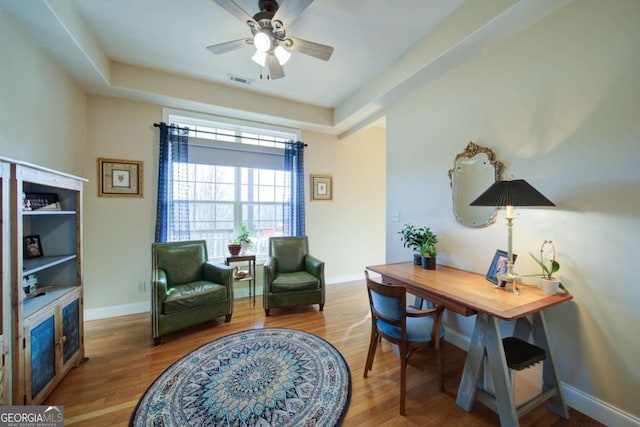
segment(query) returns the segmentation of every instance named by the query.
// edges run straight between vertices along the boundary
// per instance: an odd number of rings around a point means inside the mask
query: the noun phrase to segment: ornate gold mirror
[[[491,149],[469,142],[464,151],[456,156],[453,169],[448,171],[453,198],[453,209],[456,220],[463,225],[471,227],[484,227],[494,223],[496,216],[496,207],[490,207],[470,206],[469,204],[474,200],[492,184],[501,177],[503,166],[502,162],[495,160],[495,155]]]

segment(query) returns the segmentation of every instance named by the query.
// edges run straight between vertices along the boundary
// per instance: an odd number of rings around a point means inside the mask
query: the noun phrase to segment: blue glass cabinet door
[[[31,329],[30,338],[31,357],[30,361],[31,365],[31,394],[30,398],[33,399],[54,377],[56,372],[55,343],[55,326],[54,317],[53,315]]]
[[[65,338],[63,342],[63,363],[65,366],[79,349],[80,345],[80,335],[79,300],[76,299],[62,309],[63,330],[62,333]]]

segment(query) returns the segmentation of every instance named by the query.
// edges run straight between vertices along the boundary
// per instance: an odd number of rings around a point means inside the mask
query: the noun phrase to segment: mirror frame
[[[465,226],[475,228],[487,227],[495,222],[497,210],[494,209],[493,213],[485,222],[475,225],[471,225],[463,223],[456,209],[456,200],[455,193],[456,189],[454,185],[454,177],[453,175],[458,165],[458,162],[462,160],[470,160],[477,155],[482,153],[486,154],[490,164],[494,169],[494,182],[500,180],[504,169],[504,164],[495,158],[495,154],[490,148],[478,145],[470,141],[469,142],[465,149],[455,157],[453,168],[448,171],[452,192],[453,212],[457,222]]]

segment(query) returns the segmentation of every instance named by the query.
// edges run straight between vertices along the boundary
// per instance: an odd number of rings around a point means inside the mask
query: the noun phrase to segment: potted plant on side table
[[[235,242],[241,245],[241,249],[240,254],[244,254],[247,250],[252,248],[252,243],[251,236],[246,223],[244,222],[240,226],[240,231],[235,240]]]
[[[240,254],[244,254],[246,251],[252,247],[252,242],[250,234],[247,225],[243,222],[240,227],[240,230],[238,234],[228,246],[229,253],[233,256],[236,256]]]

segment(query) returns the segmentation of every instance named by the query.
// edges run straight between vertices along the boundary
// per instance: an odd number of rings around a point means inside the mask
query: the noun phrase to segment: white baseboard
[[[562,388],[567,405],[584,414],[608,426],[625,427],[640,427],[640,419],[592,396],[585,393],[566,383],[562,383]]]
[[[561,382],[562,391],[567,405],[584,414],[608,426],[625,427],[640,427],[640,419],[592,396],[568,384]],[[445,327],[445,340],[450,343],[463,350],[468,351],[470,344],[470,337],[453,330]]]
[[[84,320],[88,321],[141,313],[150,312],[150,302],[140,302],[128,304],[110,306],[84,310]],[[326,280],[327,285],[331,285],[341,283],[357,280],[362,280],[364,276],[356,274],[357,275],[349,275],[334,277]],[[249,290],[247,286],[246,288],[234,289],[234,293],[235,299],[249,297]],[[262,292],[262,287],[256,287],[256,295],[261,298]]]
[[[150,302],[138,302],[140,303],[135,303],[91,309],[84,309],[84,320],[87,321],[127,315],[148,312],[150,312]]]
[[[356,274],[337,276],[329,277],[325,278],[325,282],[327,285],[331,285],[335,284],[348,282],[360,280],[364,280],[364,273],[360,273],[362,274]],[[364,286],[363,289],[367,289]]]

